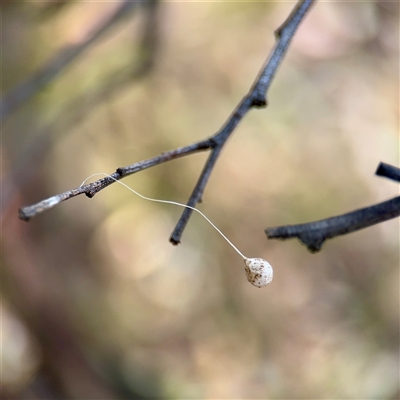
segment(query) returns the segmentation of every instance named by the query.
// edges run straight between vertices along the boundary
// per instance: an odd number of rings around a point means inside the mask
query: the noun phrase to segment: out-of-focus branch
[[[275,74],[298,27],[300,23],[313,4],[316,0],[303,0],[298,2],[290,15],[276,32],[276,44],[269,57],[249,92],[242,100],[219,131],[209,139],[175,150],[169,151],[151,159],[140,162],[127,167],[118,168],[116,172],[109,177],[103,178],[91,184],[80,187],[52,197],[31,206],[20,208],[19,217],[24,220],[28,220],[33,217],[63,201],[80,194],[84,193],[89,197],[93,197],[96,193],[114,182],[126,176],[144,169],[178,157],[209,149],[211,153],[205,165],[187,204],[194,208],[200,200],[212,171],[224,145],[238,124],[252,107],[263,107],[267,105],[266,95]],[[172,234],[170,240],[174,245],[179,243],[184,229],[192,213],[191,209],[185,209]]]
[[[136,6],[140,5],[143,1],[136,1],[124,0],[115,12],[99,25],[94,31],[89,33],[86,38],[76,45],[69,46],[62,49],[38,71],[15,87],[3,97],[0,107],[0,118],[4,120],[24,103],[34,96],[42,89],[56,78],[66,67],[74,61],[97,40],[118,22],[129,15],[133,11]]]
[[[378,176],[386,177],[387,178],[395,181],[400,182],[400,168],[395,167],[391,165],[381,162],[378,166],[378,167],[375,173]]]
[[[341,215],[309,223],[272,227],[265,230],[268,239],[279,239],[284,240],[297,237],[302,243],[306,245],[309,251],[313,253],[320,250],[325,240],[356,231],[394,218],[400,216],[400,195],[390,200],[375,205],[360,209]],[[399,169],[389,165],[381,163],[377,171],[378,175],[385,176],[396,180],[399,178],[393,178],[394,174],[399,173]]]
[[[153,0],[142,7],[145,14],[139,41],[139,47],[135,53],[132,64],[127,65],[121,70],[110,73],[108,78],[103,79],[102,85],[93,89],[91,92],[82,94],[68,103],[59,114],[57,114],[51,123],[40,129],[33,135],[33,139],[26,146],[14,164],[15,166],[3,180],[2,184],[3,190],[1,208],[2,212],[7,208],[16,192],[21,187],[27,182],[31,181],[33,176],[39,168],[46,153],[54,140],[54,132],[58,132],[57,138],[62,134],[67,132],[75,125],[85,118],[100,104],[122,90],[128,89],[132,83],[140,79],[151,71],[157,55],[158,43],[158,23],[159,15],[158,8],[159,4],[158,0]]]

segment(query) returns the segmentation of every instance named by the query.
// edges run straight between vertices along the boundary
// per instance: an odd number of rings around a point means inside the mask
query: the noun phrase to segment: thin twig
[[[400,168],[395,167],[391,165],[381,162],[378,166],[378,167],[375,173],[378,176],[386,177],[387,178],[395,181],[400,182]]]
[[[209,158],[191,195],[187,204],[192,207],[195,207],[202,197],[204,189],[222,148],[238,124],[252,107],[265,107],[267,104],[266,96],[275,74],[298,27],[300,23],[315,1],[316,0],[305,0],[299,2],[295,7],[290,15],[277,31],[276,36],[277,42],[269,57],[265,65],[256,79],[250,91],[242,100],[220,130],[214,137],[217,144]],[[179,244],[184,229],[189,219],[193,212],[191,209],[185,209],[182,214],[170,238],[171,243],[175,244]]]
[[[0,113],[1,119],[5,119],[23,104],[35,95],[42,89],[50,83],[69,65],[75,60],[113,26],[122,19],[128,16],[141,1],[135,1],[125,0],[117,10],[109,17],[104,21],[80,43],[62,49],[49,61],[39,70],[27,79],[16,86],[8,93],[4,97],[1,102],[0,109]]]
[[[223,147],[238,124],[252,107],[265,107],[267,103],[266,96],[275,74],[300,23],[313,4],[316,0],[301,0],[296,6],[288,18],[276,32],[276,44],[263,68],[254,83],[250,91],[241,101],[220,130],[209,139],[201,141],[185,147],[167,152],[148,160],[141,161],[130,166],[118,168],[112,177],[117,180],[134,173],[169,160],[206,150],[212,151],[205,165],[187,204],[187,205],[194,208],[201,199],[210,175]],[[44,211],[69,198],[85,193],[88,197],[92,197],[98,192],[114,182],[112,178],[103,178],[93,183],[60,194],[30,206],[21,208],[19,212],[19,217],[26,221]],[[185,209],[172,234],[170,240],[174,245],[179,243],[184,229],[193,211],[189,209]]]
[[[264,229],[268,239],[279,239],[284,240],[297,237],[302,243],[306,245],[309,251],[313,253],[320,250],[325,240],[356,231],[394,218],[400,216],[400,195],[390,200],[375,205],[360,209],[341,215],[309,223],[274,227]],[[385,176],[397,180],[400,170],[387,164],[381,163],[378,168],[377,175]]]
[[[126,167],[118,168],[116,172],[112,173],[109,177],[102,178],[94,182],[62,193],[41,201],[30,206],[23,207],[19,209],[19,218],[25,221],[29,221],[30,219],[64,201],[77,196],[83,194],[90,198],[94,197],[98,192],[122,178],[151,167],[175,159],[212,148],[215,145],[211,138],[185,147],[166,152],[147,160],[142,161]]]

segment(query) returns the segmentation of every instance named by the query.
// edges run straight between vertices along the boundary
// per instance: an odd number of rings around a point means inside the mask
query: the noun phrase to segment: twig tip
[[[170,238],[170,242],[175,246],[179,245],[181,243],[180,240],[178,240],[171,236]]]
[[[18,208],[18,218],[26,222],[28,222],[30,219],[31,218],[27,215],[25,213],[21,207],[19,210]]]

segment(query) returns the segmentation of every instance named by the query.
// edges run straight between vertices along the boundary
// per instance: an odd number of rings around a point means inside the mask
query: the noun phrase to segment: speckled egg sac
[[[271,265],[267,261],[260,258],[248,258],[244,260],[245,264],[245,271],[247,279],[251,284],[259,288],[261,288],[267,285],[272,281],[273,277],[273,269]]]

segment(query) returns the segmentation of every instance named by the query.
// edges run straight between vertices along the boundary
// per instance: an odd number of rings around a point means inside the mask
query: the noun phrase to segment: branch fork
[[[239,123],[251,108],[262,108],[267,106],[267,92],[293,38],[302,20],[316,0],[302,0],[297,3],[292,12],[283,24],[275,32],[276,43],[271,53],[247,95],[243,98],[222,127],[216,134],[208,139],[177,149],[165,152],[155,157],[127,166],[118,168],[110,177],[102,178],[94,182],[48,198],[30,206],[22,207],[19,211],[19,218],[26,221],[53,207],[63,201],[84,193],[87,197],[91,198],[97,193],[120,179],[153,166],[178,158],[202,151],[210,150],[210,154],[187,203],[189,207],[194,207],[200,202],[206,186],[214,167],[225,144]],[[194,210],[186,208],[183,212],[170,238],[171,244],[179,244],[184,230]]]

